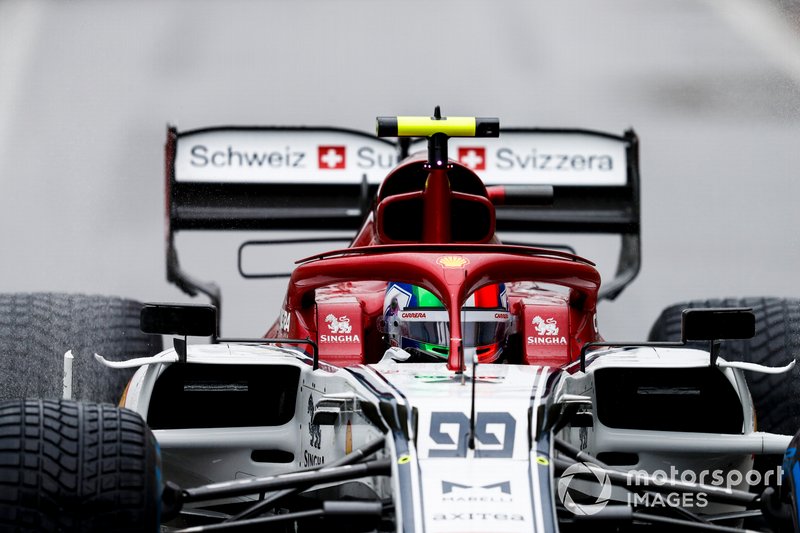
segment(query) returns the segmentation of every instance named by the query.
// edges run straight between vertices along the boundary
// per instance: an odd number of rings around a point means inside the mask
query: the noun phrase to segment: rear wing
[[[641,260],[640,227],[640,204],[638,138],[632,129],[620,136],[591,130],[576,129],[501,128],[500,137],[480,139],[458,138],[449,139],[450,156],[478,173],[486,185],[545,185],[554,187],[552,203],[547,206],[496,206],[496,226],[498,231],[613,234],[621,235],[621,247],[616,276],[601,287],[600,298],[614,300],[638,274]],[[411,146],[423,150],[424,142]]]
[[[177,232],[187,230],[301,230],[326,229],[357,230],[369,209],[371,200],[384,176],[398,161],[397,145],[362,132],[329,127],[215,127],[180,132],[170,125],[165,148],[167,216],[166,248],[167,279],[189,295],[206,294],[221,312],[221,293],[217,284],[196,279],[180,267],[174,236]]]
[[[167,279],[189,294],[205,293],[220,310],[222,294],[214,283],[197,280],[181,269],[173,239],[177,232],[192,230],[358,230],[370,209],[375,193],[386,174],[410,152],[425,146],[403,139],[396,143],[354,130],[324,127],[219,127],[182,131],[168,127],[165,153],[167,210]],[[549,206],[496,206],[498,231],[529,232],[611,233],[622,236],[622,248],[616,277],[600,293],[603,298],[614,299],[638,273],[640,261],[640,237],[638,139],[632,130],[620,136],[585,130],[503,128],[499,139],[451,138],[449,155],[476,171],[487,185],[552,185],[554,200]]]
[[[358,229],[374,192],[388,171],[398,162],[397,144],[360,132],[336,128],[272,127],[219,127],[180,132],[171,126],[168,130],[166,155],[170,229],[176,231],[190,229],[223,230],[300,229]]]

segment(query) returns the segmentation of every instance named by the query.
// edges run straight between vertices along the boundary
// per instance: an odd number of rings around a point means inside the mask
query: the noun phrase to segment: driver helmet
[[[384,302],[384,330],[391,346],[401,348],[423,360],[443,361],[448,358],[450,341],[448,312],[436,296],[424,288],[405,283],[392,282],[387,285]],[[513,319],[508,309],[505,285],[501,283],[482,287],[470,295],[462,308],[461,321],[465,360],[469,361],[477,353],[479,363],[490,363],[496,361],[502,353],[512,328]]]

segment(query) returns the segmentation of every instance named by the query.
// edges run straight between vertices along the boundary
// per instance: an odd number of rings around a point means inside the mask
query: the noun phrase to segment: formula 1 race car
[[[664,311],[647,342],[607,342],[597,331],[598,300],[615,298],[637,276],[640,260],[638,141],[632,130],[620,136],[584,130],[501,129],[496,118],[442,117],[437,109],[433,117],[378,117],[377,136],[334,128],[213,128],[182,132],[170,127],[166,146],[168,215],[167,276],[187,293],[208,295],[213,305],[148,304],[140,310],[141,330],[150,334],[175,336],[172,349],[121,360],[95,356],[106,368],[135,370],[117,407],[84,401],[27,399],[0,403],[0,528],[4,531],[283,531],[512,532],[602,529],[798,530],[800,465],[795,461],[797,401],[792,395],[796,338],[768,352],[758,347],[766,309],[789,309],[782,322],[800,328],[795,301],[766,299],[748,307],[696,302]],[[349,246],[298,260],[278,316],[263,338],[233,339],[220,336],[221,295],[216,285],[195,279],[180,267],[174,236],[181,230],[356,229]],[[616,277],[602,286],[596,266],[567,247],[501,242],[496,232],[609,233],[622,238]],[[239,270],[246,278],[275,276],[245,271],[243,258],[250,247],[315,239],[246,242],[239,249]],[[773,376],[769,393],[751,397],[750,376]],[[186,343],[189,336],[210,337],[210,344]],[[756,414],[768,422],[767,433],[756,430]]]

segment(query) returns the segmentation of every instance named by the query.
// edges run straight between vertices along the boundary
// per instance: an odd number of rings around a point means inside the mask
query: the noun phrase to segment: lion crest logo
[[[336,334],[338,333],[345,334],[351,333],[352,327],[350,323],[350,319],[346,316],[342,316],[337,318],[334,314],[328,314],[325,320],[328,326],[331,333]]]
[[[541,317],[537,315],[533,318],[532,323],[535,327],[537,334],[541,336],[555,336],[559,334],[559,329],[556,320],[553,318],[549,318],[546,320]]]
[[[309,445],[320,450],[321,446],[321,429],[319,425],[312,422],[315,409],[312,397],[309,396],[307,411],[309,418]]]

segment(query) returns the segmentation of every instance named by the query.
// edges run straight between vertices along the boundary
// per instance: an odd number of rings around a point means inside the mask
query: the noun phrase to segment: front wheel
[[[124,533],[155,532],[159,531],[161,486],[160,459],[156,442],[149,428],[137,413],[109,405],[60,400],[12,400],[0,402],[0,532],[17,532]]]

